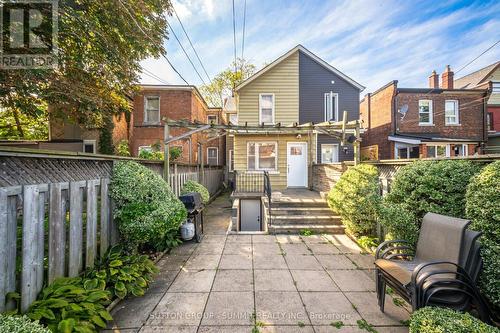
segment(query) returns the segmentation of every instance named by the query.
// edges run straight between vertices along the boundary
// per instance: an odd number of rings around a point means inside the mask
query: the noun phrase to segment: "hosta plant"
[[[34,321],[26,316],[14,316],[4,315],[0,314],[0,333],[52,333],[49,329],[40,324],[38,321]]]

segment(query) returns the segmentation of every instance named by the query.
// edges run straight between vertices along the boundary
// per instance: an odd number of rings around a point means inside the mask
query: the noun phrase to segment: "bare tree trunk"
[[[21,123],[20,123],[18,110],[14,108],[12,110],[14,119],[15,119],[17,131],[18,131],[21,138],[24,138],[24,134]]]

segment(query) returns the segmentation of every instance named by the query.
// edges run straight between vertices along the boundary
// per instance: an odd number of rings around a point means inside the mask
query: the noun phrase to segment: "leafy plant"
[[[378,246],[378,239],[375,237],[366,236],[362,236],[357,239],[357,241],[360,246],[366,249],[371,249]]]
[[[0,314],[0,333],[51,333],[51,331],[47,328],[42,325],[37,321],[32,321],[29,317],[25,315],[21,316],[14,316],[4,315]]]
[[[114,128],[113,115],[111,114],[107,114],[103,116],[103,124],[100,130],[99,137],[99,153],[104,154],[111,155],[114,153],[115,149],[113,141],[113,135],[112,133]]]
[[[500,309],[500,276],[498,272],[498,267],[500,267],[500,160],[483,167],[482,171],[471,180],[467,189],[466,200],[466,215],[472,222],[472,229],[482,232],[481,243],[482,246],[481,253],[483,261],[483,269],[481,273],[480,282],[481,289],[488,298],[496,307]]]
[[[309,229],[303,229],[300,231],[300,235],[305,236],[310,236],[314,233]]]
[[[376,167],[366,164],[361,164],[350,168],[343,174],[327,196],[328,203],[331,209],[340,214],[343,223],[350,233],[363,235],[368,234],[373,234],[375,229],[377,213],[381,198],[379,192],[378,171]]]
[[[419,228],[418,226],[420,223],[417,217],[412,211],[408,210],[404,204],[397,204],[384,200],[379,211],[379,222],[385,229],[387,231],[386,240],[391,239],[401,239],[409,241],[412,245],[417,243],[419,232]]]
[[[331,321],[330,326],[334,327],[338,329],[342,328],[344,325],[345,324],[341,321],[334,321],[336,322],[332,322]]]
[[[89,284],[85,285],[82,278],[63,278],[57,279],[50,285],[42,290],[37,300],[30,307],[27,312],[27,316],[34,320],[38,320],[49,327],[52,332],[94,332],[101,328],[106,328],[106,321],[112,320],[111,316],[104,306],[110,303],[110,293],[104,289],[106,285],[102,284],[95,286]]]
[[[458,333],[498,333],[500,330],[484,323],[478,319],[473,317],[467,313],[460,313],[447,308],[429,307],[425,307],[418,310],[411,315],[409,329],[409,333],[445,333],[449,332]]]
[[[362,320],[357,320],[357,324],[360,329],[365,330],[372,333],[377,333],[378,331],[373,327],[374,326],[370,324],[364,319],[360,319]]]
[[[118,143],[118,144],[116,148],[116,154],[120,156],[124,156],[128,157],[131,156],[129,148],[129,144],[128,140],[124,139]]]
[[[170,147],[169,151],[169,155],[170,161],[174,161],[178,159],[182,154],[182,148],[180,147]]]
[[[129,294],[136,296],[142,296],[153,279],[154,274],[158,272],[158,270],[152,261],[145,255],[141,255],[133,254],[129,255],[125,254],[121,247],[115,246],[109,250],[103,258],[99,260],[94,269],[86,275],[84,283],[85,288],[89,289],[102,289],[103,284],[111,293],[111,295],[123,299]]]
[[[200,193],[203,203],[208,203],[210,196],[208,189],[201,184],[197,182],[190,180],[188,180],[184,185],[181,190],[181,194],[186,194],[191,192],[195,192]]]
[[[138,157],[142,159],[153,160],[163,160],[163,152],[159,151],[153,151],[145,150],[141,150],[139,153]]]

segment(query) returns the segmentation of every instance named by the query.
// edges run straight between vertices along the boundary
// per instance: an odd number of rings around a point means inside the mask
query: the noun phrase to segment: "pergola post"
[[[164,164],[163,177],[166,182],[169,183],[169,176],[170,172],[169,168],[170,162],[169,145],[168,141],[169,137],[169,126],[167,121],[165,121],[164,130]]]
[[[361,154],[360,145],[361,141],[360,132],[360,127],[359,120],[356,124],[355,133],[356,140],[355,141],[353,145],[354,145],[354,164],[356,165],[360,163],[361,161]]]

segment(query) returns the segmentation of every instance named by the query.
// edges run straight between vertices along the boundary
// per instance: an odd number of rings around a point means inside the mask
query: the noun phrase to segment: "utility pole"
[[[167,142],[169,138],[169,126],[167,121],[165,119],[164,132],[164,166],[163,175],[164,179],[167,183],[171,183],[169,181],[169,176],[170,172],[169,167],[170,162],[169,149],[169,143]]]

